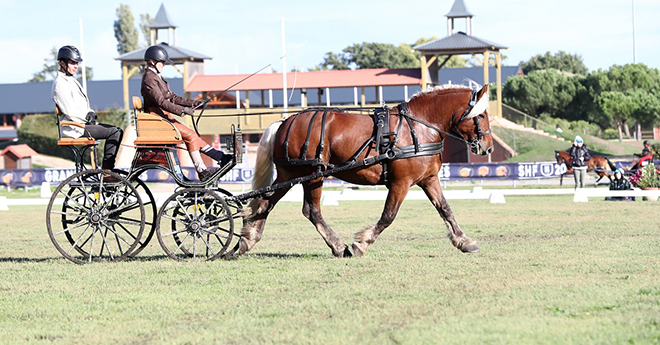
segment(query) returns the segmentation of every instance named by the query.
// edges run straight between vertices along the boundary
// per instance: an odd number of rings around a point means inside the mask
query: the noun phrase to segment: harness
[[[476,147],[484,135],[491,133],[490,129],[484,132],[479,124],[478,116],[474,116],[476,136],[466,141],[454,125],[449,133],[431,124],[410,115],[407,102],[403,102],[391,109],[386,106],[375,109],[371,116],[374,122],[373,133],[347,161],[338,166],[323,160],[326,119],[329,111],[344,112],[341,108],[311,108],[292,116],[287,128],[284,145],[285,154],[284,158],[277,158],[273,161],[280,166],[315,166],[318,174],[334,169],[343,170],[380,163],[382,167],[381,179],[387,184],[389,162],[400,159],[437,155],[442,153],[444,149],[444,136],[441,141],[433,143],[420,143],[413,122],[416,122],[443,135],[450,136],[467,144],[472,148]],[[296,159],[289,156],[289,141],[293,125],[301,114],[310,112],[314,112],[310,119],[305,140]],[[320,118],[321,124],[320,140],[313,158],[306,158],[314,125]],[[408,127],[413,144],[401,147],[395,146],[399,140],[404,121]],[[474,107],[477,101],[477,90],[473,90],[468,107],[462,114],[457,124],[465,120]],[[377,149],[377,154],[358,162],[358,157],[371,147]],[[390,123],[391,115],[398,117],[398,125],[393,132]]]

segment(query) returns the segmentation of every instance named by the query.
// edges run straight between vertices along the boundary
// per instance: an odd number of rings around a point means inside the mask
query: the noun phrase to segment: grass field
[[[45,207],[11,207],[9,211],[0,211],[0,273],[0,344],[201,344],[485,344],[660,344],[660,230],[658,224],[659,202],[604,202],[572,203],[572,196],[553,197],[507,197],[507,204],[491,204],[486,200],[451,200],[454,213],[468,235],[479,242],[481,253],[466,255],[453,248],[445,235],[444,225],[428,202],[406,201],[393,225],[385,231],[363,259],[334,259],[318,234],[300,212],[299,203],[281,203],[273,211],[263,238],[250,253],[237,260],[181,264],[166,258],[155,240],[138,258],[125,262],[78,266],[60,257],[48,238],[44,223]],[[382,202],[343,202],[340,206],[324,207],[325,218],[348,243],[353,233],[378,218]]]

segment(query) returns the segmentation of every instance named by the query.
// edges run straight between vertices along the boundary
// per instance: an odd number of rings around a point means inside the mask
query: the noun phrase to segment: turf
[[[236,260],[178,264],[163,255],[155,240],[138,258],[124,262],[78,266],[62,258],[50,242],[44,226],[44,207],[10,207],[10,211],[0,211],[0,273],[0,324],[2,344],[77,344],[81,343],[166,344],[439,344],[483,343],[494,344],[547,344],[660,343],[660,231],[657,224],[658,202],[603,202],[573,203],[571,197],[507,197],[507,204],[491,204],[486,200],[451,200],[455,215],[468,236],[478,241],[482,252],[466,255],[453,248],[445,235],[444,224],[428,202],[406,201],[393,225],[384,232],[363,258],[334,259],[318,234],[300,212],[300,203],[279,203],[270,218],[263,238],[250,253]],[[340,206],[324,207],[325,218],[348,243],[353,233],[378,218],[382,202],[342,202]]]

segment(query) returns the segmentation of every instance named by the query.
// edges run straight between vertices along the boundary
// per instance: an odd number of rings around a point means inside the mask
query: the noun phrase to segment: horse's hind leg
[[[305,217],[310,220],[332,251],[333,255],[337,257],[351,257],[352,255],[348,247],[330,227],[326,223],[321,213],[321,206],[320,202],[321,198],[323,179],[316,180],[303,183],[304,197],[302,212]]]
[[[382,231],[386,228],[393,222],[404,199],[409,189],[409,182],[405,182],[393,183],[391,184],[387,198],[381,217],[376,224],[367,227],[361,231],[355,234],[355,238],[352,246],[354,254],[359,257],[366,253],[369,246],[375,241]]]
[[[249,214],[246,215],[243,221],[243,226],[241,230],[241,238],[239,242],[239,254],[243,254],[251,249],[261,238],[268,215],[272,210],[277,202],[287,193],[290,188],[286,188],[275,191],[270,197],[253,199],[246,210]]]
[[[418,184],[424,191],[438,212],[445,222],[450,240],[454,246],[464,252],[474,253],[479,251],[476,242],[467,237],[462,231],[460,227],[457,223],[454,217],[450,207],[442,193],[442,189],[437,176],[433,175]]]

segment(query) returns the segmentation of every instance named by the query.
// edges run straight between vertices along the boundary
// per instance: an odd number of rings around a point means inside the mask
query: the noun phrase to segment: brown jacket
[[[152,69],[147,69],[142,78],[141,93],[144,100],[144,107],[145,111],[155,113],[166,118],[170,121],[177,121],[170,113],[177,115],[181,115],[184,107],[192,107],[193,101],[179,96],[171,91],[166,80],[160,77]]]

